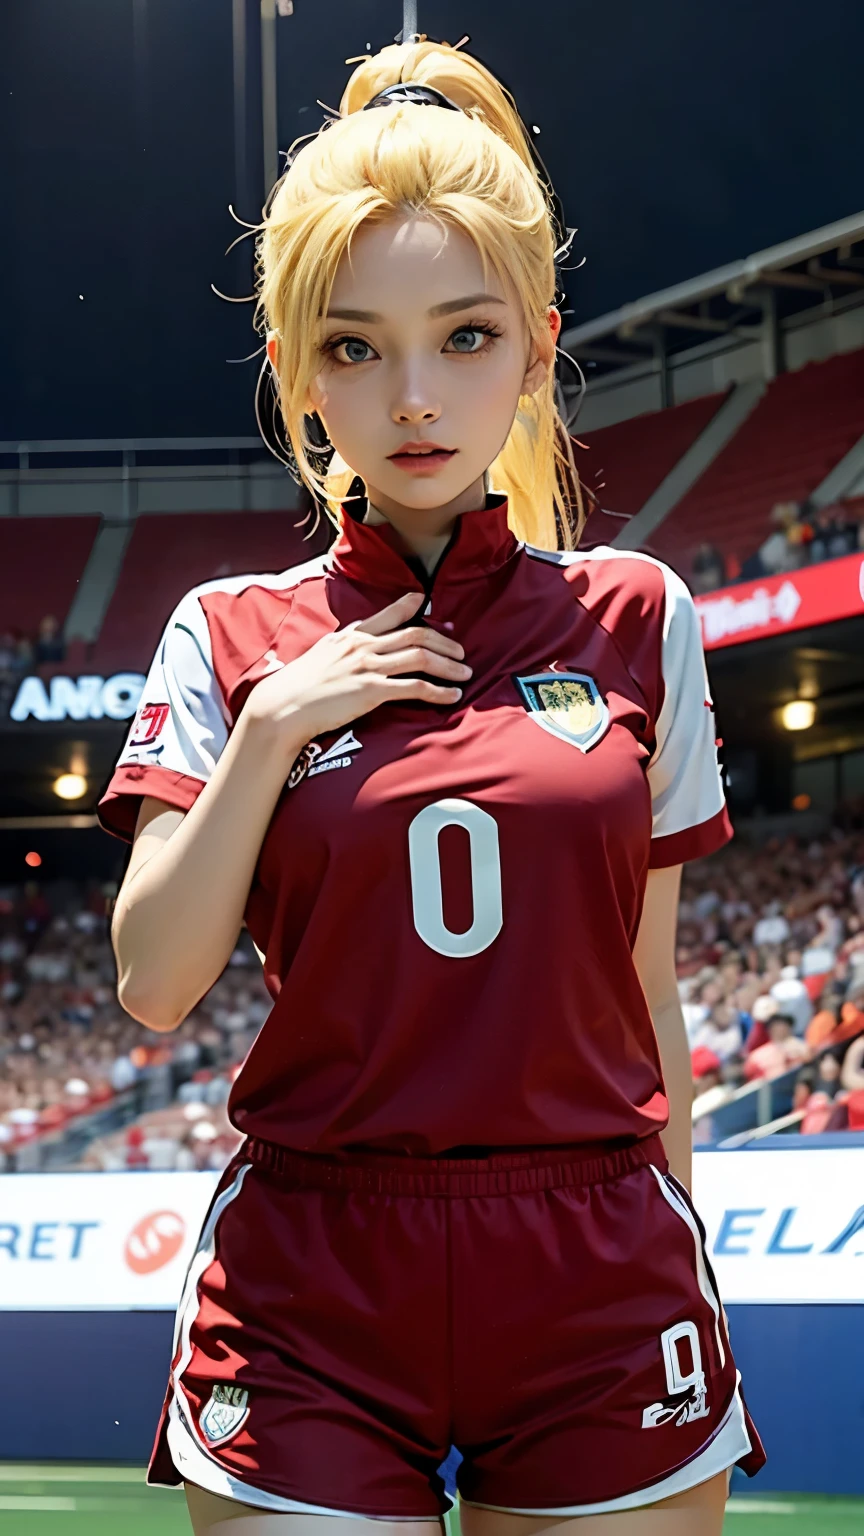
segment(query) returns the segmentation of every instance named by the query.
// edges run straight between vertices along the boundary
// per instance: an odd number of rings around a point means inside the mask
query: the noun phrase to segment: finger
[[[414,615],[426,595],[422,592],[409,592],[370,617],[351,626],[360,632],[378,635],[392,630]]]
[[[457,641],[431,628],[416,626],[410,626],[392,631],[377,638],[375,649],[378,654],[385,654],[390,651],[404,648],[409,645],[416,645],[461,659],[464,655],[464,647]]]
[[[457,702],[462,697],[462,689],[455,686],[436,685],[423,679],[387,678],[383,680],[390,697],[400,700],[410,698],[420,699],[430,703],[449,704]]]
[[[457,659],[434,652],[421,646],[414,646],[403,650],[370,657],[365,664],[372,670],[393,676],[408,672],[427,673],[465,682],[471,675],[471,668]]]

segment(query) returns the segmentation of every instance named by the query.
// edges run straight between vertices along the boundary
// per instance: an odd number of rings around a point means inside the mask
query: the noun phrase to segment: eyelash
[[[483,355],[488,351],[492,341],[503,334],[502,330],[490,322],[477,322],[458,326],[448,337],[449,342],[457,333],[474,332],[482,334],[488,338],[487,343],[471,352],[455,353],[459,356],[473,358]],[[363,365],[357,362],[346,362],[334,356],[335,350],[349,341],[359,341],[371,348],[371,344],[352,334],[343,334],[329,339],[321,349],[327,353],[337,367],[355,367]],[[366,358],[361,361],[366,362],[374,359]]]

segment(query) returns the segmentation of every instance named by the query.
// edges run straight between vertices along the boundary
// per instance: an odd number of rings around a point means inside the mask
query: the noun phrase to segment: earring
[[[304,483],[293,447],[285,426],[272,369],[266,358],[259,373],[255,395],[255,414],[259,432],[266,447],[289,472],[298,485]],[[316,412],[303,418],[306,455],[313,470],[317,475],[326,476],[333,454],[333,447],[328,438],[323,423]]]

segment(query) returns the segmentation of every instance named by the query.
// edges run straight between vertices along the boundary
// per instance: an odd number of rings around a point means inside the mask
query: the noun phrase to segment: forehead
[[[433,306],[459,297],[483,292],[506,299],[510,296],[491,265],[485,270],[479,251],[468,235],[454,226],[415,214],[361,225],[339,264],[330,297],[330,307],[351,305],[393,317],[403,313],[423,314]]]

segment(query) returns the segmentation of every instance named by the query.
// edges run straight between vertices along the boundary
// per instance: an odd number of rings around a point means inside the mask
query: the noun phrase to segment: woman
[[[437,1467],[457,1445],[463,1536],[528,1533],[579,1518],[582,1536],[675,1529],[684,1536],[720,1533],[729,1467],[764,1459],[741,1399],[722,1314],[689,1199],[691,1074],[672,958],[680,864],[728,839],[696,613],[683,583],[654,560],[610,550],[556,553],[576,532],[573,465],[554,401],[554,235],[547,200],[512,102],[481,65],[443,45],[389,48],[354,72],[338,120],[300,150],[270,203],[260,244],[261,296],[282,415],[304,480],[332,498],[340,536],[327,556],[281,574],[216,580],[189,592],[170,620],[101,810],[103,825],[135,842],[113,924],[122,1004],[151,1029],[173,1030],[221,973],[245,918],[276,1001],[231,1093],[230,1118],[247,1139],[219,1184],[181,1300],[169,1390],[149,1477],[185,1485],[195,1532],[243,1536],[320,1533],[328,1516],[438,1532],[446,1500]],[[303,418],[315,413],[315,456]]]

